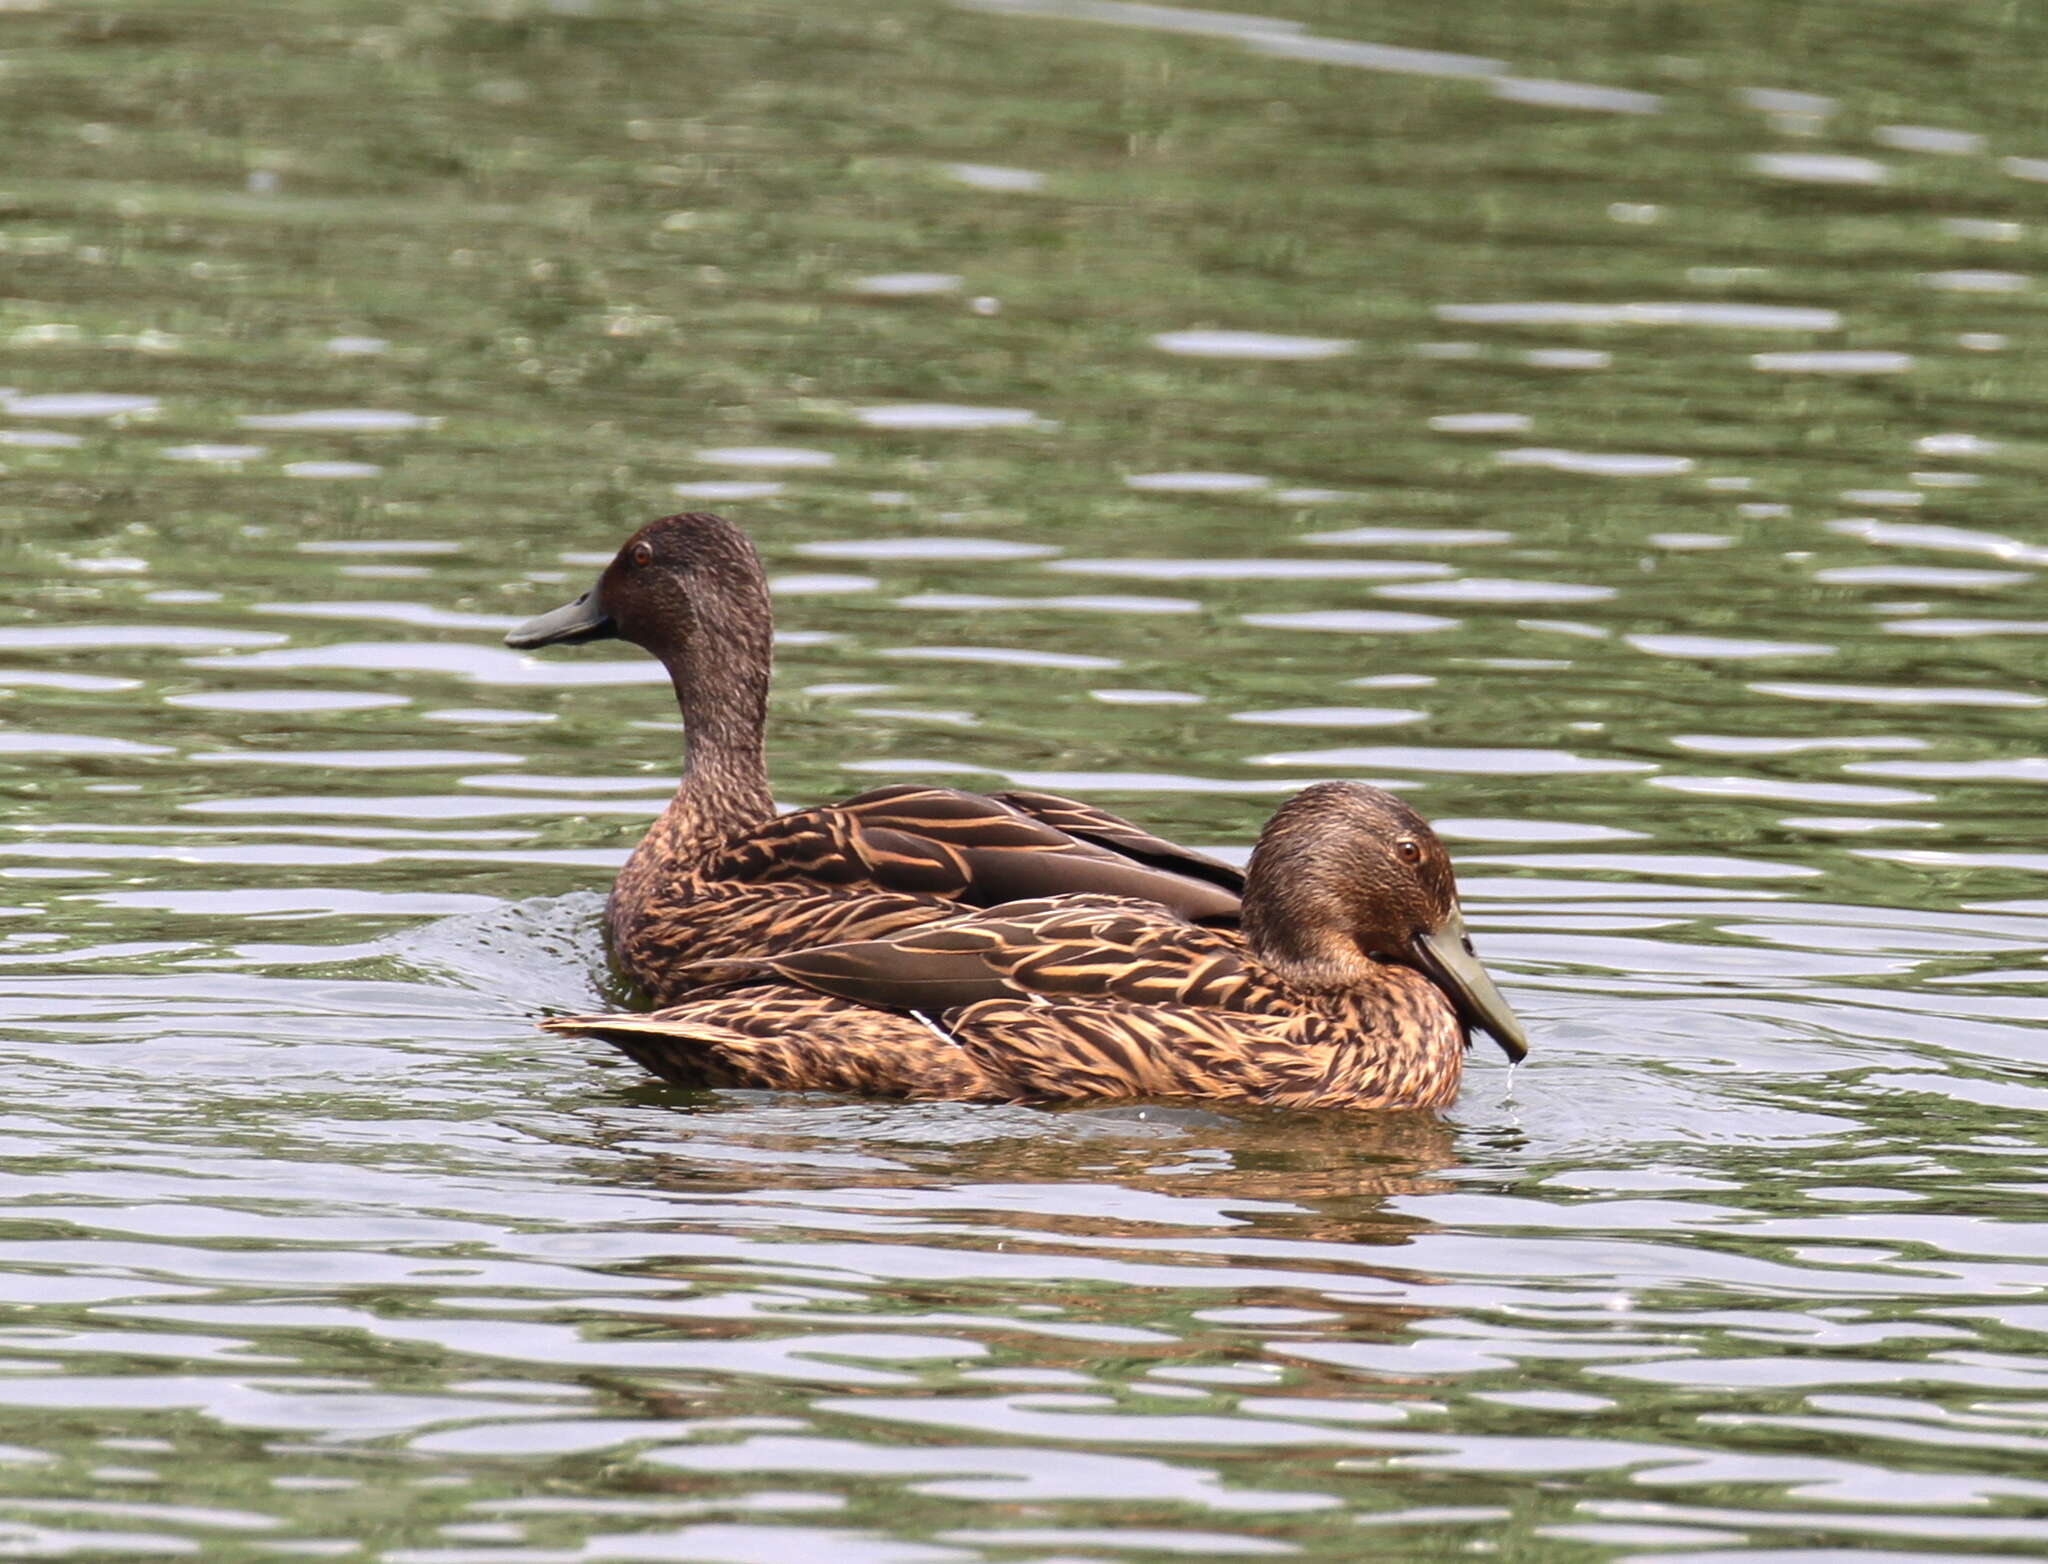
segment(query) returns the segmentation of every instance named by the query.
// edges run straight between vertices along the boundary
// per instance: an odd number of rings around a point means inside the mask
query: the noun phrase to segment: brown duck
[[[616,878],[606,913],[616,959],[657,1003],[677,1001],[698,985],[683,969],[708,958],[763,956],[804,947],[896,934],[963,910],[1051,894],[1090,893],[1143,899],[1196,922],[1235,923],[1244,878],[1234,867],[1159,838],[1085,803],[1047,794],[1016,792],[988,796],[937,787],[887,786],[841,803],[777,815],[767,783],[763,744],[773,625],[766,578],[751,543],[736,526],[712,514],[682,514],[651,522],[628,540],[589,592],[507,634],[506,644],[521,651],[618,637],[651,652],[669,671],[687,738],[681,785]]]
[[[758,960],[703,963],[683,974],[702,997],[652,1014],[555,1018],[545,1028],[605,1038],[657,1075],[684,1085],[835,1091],[904,1098],[1047,1103],[1142,1098],[1309,1108],[1438,1107],[1455,1099],[1472,1025],[1489,1031],[1513,1061],[1526,1055],[1526,1037],[1466,938],[1449,857],[1427,823],[1394,796],[1355,783],[1312,785],[1280,807],[1262,833],[1246,873],[1241,930],[1205,927],[1158,902],[1102,895],[1057,896],[947,917],[890,937],[816,946]]]

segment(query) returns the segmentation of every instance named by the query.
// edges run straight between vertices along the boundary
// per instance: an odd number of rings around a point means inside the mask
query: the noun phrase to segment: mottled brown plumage
[[[569,1017],[543,1023],[548,1029],[604,1037],[660,1076],[680,1083],[842,1091],[910,1098],[1037,1102],[1156,1098],[1323,1108],[1440,1107],[1456,1098],[1470,1023],[1486,1026],[1514,1059],[1527,1048],[1518,1026],[1465,941],[1449,860],[1429,826],[1393,796],[1355,784],[1323,783],[1305,790],[1279,809],[1262,834],[1245,881],[1243,930],[1205,927],[1157,902],[1110,895],[1051,896],[933,919],[892,936],[822,945],[758,959],[704,961],[677,974],[702,997],[649,1015]]]
[[[679,789],[618,874],[607,907],[607,927],[617,961],[658,1003],[679,1000],[695,987],[682,969],[706,958],[757,956],[814,945],[887,936],[957,911],[1059,892],[1102,893],[1152,900],[1196,921],[1235,922],[1243,878],[1233,867],[1159,838],[1085,803],[1025,791],[990,797],[937,787],[887,786],[837,804],[776,815],[766,778],[763,735],[771,663],[772,611],[759,559],[742,531],[715,515],[686,514],[655,521],[634,535],[584,596],[511,632],[506,642],[523,650],[617,636],[650,651],[668,669],[684,723],[687,753]]]

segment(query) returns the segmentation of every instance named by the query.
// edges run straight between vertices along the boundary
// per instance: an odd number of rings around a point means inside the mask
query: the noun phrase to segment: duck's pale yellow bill
[[[1484,1030],[1494,1038],[1511,1062],[1521,1062],[1530,1048],[1525,1031],[1472,949],[1461,913],[1455,906],[1442,928],[1416,935],[1413,945],[1421,966],[1453,1002],[1468,1027]]]
[[[507,646],[521,651],[557,644],[572,644],[611,637],[616,632],[594,588],[570,603],[528,621],[509,632],[504,639]]]

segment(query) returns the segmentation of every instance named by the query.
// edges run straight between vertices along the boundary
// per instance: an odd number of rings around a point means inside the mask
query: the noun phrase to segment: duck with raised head
[[[766,778],[764,735],[774,624],[765,574],[746,534],[722,517],[692,513],[654,520],[628,539],[588,592],[508,633],[506,643],[519,651],[617,638],[651,652],[668,670],[683,721],[686,751],[679,789],[618,874],[608,902],[607,927],[617,961],[656,1003],[674,1002],[697,986],[687,967],[706,958],[763,956],[807,946],[890,935],[959,911],[1048,894],[1091,893],[1151,900],[1194,922],[1235,923],[1243,880],[1238,870],[1083,803],[1049,794],[1014,792],[989,796],[938,787],[890,786],[836,804],[777,814]]]
[[[659,1076],[682,1085],[831,1091],[900,1098],[1045,1103],[1146,1098],[1299,1108],[1441,1107],[1455,1100],[1472,1028],[1487,1030],[1514,1062],[1526,1055],[1528,1039],[1466,937],[1449,856],[1427,822],[1390,793],[1335,781],[1306,788],[1278,809],[1261,834],[1246,875],[1241,929],[1206,927],[1153,901],[1098,895],[1055,896],[944,918],[894,936],[806,948],[757,960],[705,962],[686,975],[702,997],[649,1014],[564,1017],[542,1023],[547,1030],[601,1037]]]

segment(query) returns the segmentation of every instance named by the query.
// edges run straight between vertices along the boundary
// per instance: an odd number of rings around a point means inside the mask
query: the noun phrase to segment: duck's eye
[[[1402,838],[1395,843],[1396,851],[1402,862],[1411,865],[1419,864],[1424,856],[1419,843],[1412,839]]]
[[[633,545],[628,556],[629,563],[636,567],[644,567],[651,564],[654,558],[654,550],[650,542],[641,539]]]

